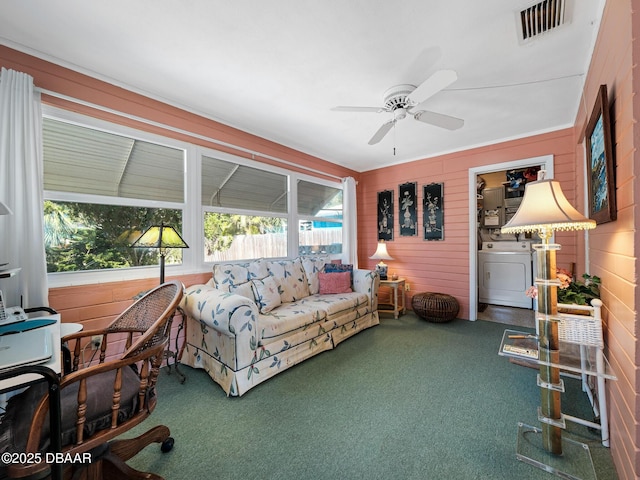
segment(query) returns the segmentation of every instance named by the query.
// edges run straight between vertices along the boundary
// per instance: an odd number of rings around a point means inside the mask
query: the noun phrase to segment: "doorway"
[[[469,169],[469,247],[469,296],[470,300],[469,311],[469,319],[473,321],[478,319],[479,298],[478,293],[478,252],[481,240],[479,233],[479,216],[474,213],[477,212],[476,183],[478,177],[500,171],[521,169],[538,166],[546,171],[546,178],[553,178],[553,155],[541,156],[477,167]],[[502,307],[499,312],[490,312],[493,318],[501,323],[518,322],[517,311],[510,311],[509,307]]]

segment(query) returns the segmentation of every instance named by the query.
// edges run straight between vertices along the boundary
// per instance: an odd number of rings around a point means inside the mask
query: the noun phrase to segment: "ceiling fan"
[[[464,124],[464,120],[454,117],[426,110],[424,103],[433,96],[457,80],[457,73],[452,70],[439,70],[417,87],[410,84],[404,84],[393,86],[384,93],[383,100],[384,106],[380,107],[339,106],[330,109],[334,111],[351,112],[371,112],[376,113],[389,112],[393,114],[393,118],[382,125],[369,141],[368,145],[374,145],[381,141],[385,136],[398,121],[406,118],[407,114],[413,115],[416,120],[450,130],[460,129]]]

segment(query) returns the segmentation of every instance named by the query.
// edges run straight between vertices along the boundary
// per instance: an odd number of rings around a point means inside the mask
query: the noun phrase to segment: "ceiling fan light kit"
[[[457,73],[452,70],[439,70],[418,86],[410,84],[399,84],[388,89],[383,93],[383,107],[337,106],[332,111],[378,113],[385,112],[393,114],[393,118],[382,125],[368,142],[369,145],[374,145],[380,142],[397,122],[404,119],[409,113],[418,121],[450,130],[460,129],[465,122],[461,119],[427,110],[424,104],[433,96],[457,80]]]

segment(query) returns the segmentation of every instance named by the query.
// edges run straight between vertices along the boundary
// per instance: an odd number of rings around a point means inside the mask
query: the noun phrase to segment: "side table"
[[[378,310],[384,312],[393,312],[394,318],[398,319],[400,313],[404,314],[406,310],[405,299],[405,278],[400,278],[396,280],[380,280],[380,286],[389,288],[391,290],[390,295],[390,301],[393,303],[379,303]]]

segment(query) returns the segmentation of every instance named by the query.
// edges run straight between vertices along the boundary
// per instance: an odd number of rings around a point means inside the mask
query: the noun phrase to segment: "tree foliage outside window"
[[[44,201],[44,212],[45,246],[48,272],[82,271],[121,268],[150,265],[158,265],[158,249],[131,248],[130,246],[149,226],[163,222],[181,231],[182,219],[181,210],[65,202]],[[180,249],[168,250],[166,264],[181,263],[182,253]]]

